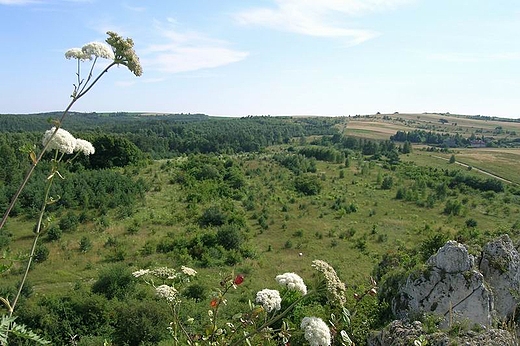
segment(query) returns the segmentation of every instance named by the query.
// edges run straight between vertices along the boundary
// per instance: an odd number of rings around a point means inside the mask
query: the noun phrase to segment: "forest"
[[[489,239],[506,232],[516,243],[520,238],[520,186],[508,178],[515,175],[514,164],[504,165],[499,178],[456,163],[464,154],[455,147],[468,145],[476,133],[445,135],[421,130],[401,131],[382,139],[347,134],[353,120],[348,117],[288,117],[250,116],[241,118],[213,117],[202,114],[72,113],[63,127],[94,145],[94,155],[65,155],[59,163],[59,175],[48,193],[56,198],[46,207],[42,232],[17,311],[17,320],[54,345],[161,345],[180,344],[210,344],[227,337],[229,344],[241,344],[245,330],[253,330],[251,344],[280,345],[290,336],[291,344],[303,344],[303,335],[294,331],[306,315],[333,321],[338,331],[333,344],[347,345],[341,329],[355,345],[365,345],[368,334],[392,321],[391,300],[403,278],[424,268],[424,262],[450,238],[465,244],[475,255]],[[22,276],[37,218],[54,162],[52,153],[46,154],[15,206],[5,227],[0,229],[1,274],[0,297],[13,297]],[[31,163],[30,155],[56,113],[23,115],[0,115],[0,210],[5,211]],[[275,276],[294,272],[309,279],[308,288],[318,292],[321,260],[331,265],[344,282],[344,300],[339,303],[322,292],[306,297],[287,289],[279,309],[287,314],[272,322],[275,338],[264,338],[260,328],[272,315],[255,310],[255,292],[276,285]],[[175,281],[177,300],[165,302],[153,289]],[[29,341],[13,336],[8,345],[31,345]]]

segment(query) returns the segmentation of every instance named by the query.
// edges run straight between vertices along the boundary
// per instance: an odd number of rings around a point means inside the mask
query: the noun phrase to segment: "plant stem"
[[[36,166],[41,160],[56,133],[61,126],[66,116],[69,112],[72,107],[75,103],[77,101],[88,92],[111,67],[118,64],[115,62],[113,62],[108,65],[88,87],[76,95],[73,96],[71,101],[67,107],[62,114],[55,127],[55,130],[47,142],[37,158],[32,162],[31,166],[27,172],[23,181],[16,192],[11,201],[9,205],[0,222],[0,229],[2,229],[7,221],[8,217],[20,195],[33,173]]]
[[[42,223],[44,214],[46,209],[48,198],[53,181],[55,175],[51,174],[50,178],[48,180],[47,186],[45,194],[44,200],[41,207],[37,225],[36,228],[36,233],[33,242],[28,260],[23,277],[18,289],[17,294],[10,307],[9,312],[9,317],[11,317],[13,313],[26,281],[31,265],[34,255],[37,244],[41,230]],[[54,172],[55,167],[51,168]],[[56,162],[53,164],[57,164]]]
[[[259,333],[265,328],[269,326],[278,321],[287,315],[298,303],[307,298],[313,294],[313,292],[310,292],[305,295],[301,296],[300,298],[295,301],[281,313],[275,316],[256,329],[250,334],[246,335],[231,345],[231,346],[235,346],[239,345],[245,341],[245,340],[250,338]]]

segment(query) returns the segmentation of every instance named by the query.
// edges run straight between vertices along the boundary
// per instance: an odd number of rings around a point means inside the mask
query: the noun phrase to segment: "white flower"
[[[103,43],[99,42],[92,42],[85,44],[82,48],[82,52],[86,55],[92,58],[92,56],[108,59],[114,60],[115,58],[113,50],[110,47]]]
[[[147,274],[151,271],[148,269],[140,269],[140,270],[133,272],[132,275],[137,278]]]
[[[281,298],[277,290],[264,289],[256,293],[256,302],[261,304],[266,311],[270,312],[274,310],[277,311],[281,309]]]
[[[325,281],[329,299],[331,299],[334,304],[337,304],[343,307],[346,302],[346,287],[344,283],[339,279],[336,272],[333,267],[326,262],[321,260],[313,260],[311,266],[322,274]]]
[[[53,150],[55,149],[65,154],[73,154],[76,144],[76,138],[67,131],[60,128],[56,133],[52,139],[51,138],[56,129],[54,126],[51,130],[47,130],[44,135],[42,141],[43,146],[46,146],[49,141],[48,149]]]
[[[76,139],[76,146],[74,150],[75,152],[79,152],[80,151],[86,156],[90,155],[95,153],[95,149],[93,145],[88,141],[81,139],[77,138],[79,139]]]
[[[181,266],[181,271],[186,275],[190,276],[194,276],[198,273],[193,269],[185,266]]]
[[[175,269],[166,267],[160,267],[150,271],[150,275],[151,274],[157,277],[165,279],[175,279],[177,276]]]
[[[301,328],[304,332],[304,336],[311,346],[327,346],[331,345],[331,338],[330,331],[326,323],[322,319],[315,317],[304,317],[301,323]]]
[[[165,298],[167,301],[172,302],[174,301],[176,297],[178,292],[177,291],[174,287],[166,285],[165,286],[164,284],[157,287],[156,288],[156,295],[160,297],[161,298]]]
[[[91,60],[92,59],[90,55],[85,54],[80,48],[72,48],[68,50],[67,50],[65,54],[65,57],[70,60],[71,59],[78,59],[82,61],[89,60]]]
[[[303,295],[307,294],[307,288],[302,278],[298,275],[297,274],[288,272],[280,275],[277,275],[275,279],[281,285],[287,287],[287,289],[300,291]]]

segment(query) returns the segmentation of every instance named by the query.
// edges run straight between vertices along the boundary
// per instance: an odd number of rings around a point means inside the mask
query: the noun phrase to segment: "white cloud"
[[[231,49],[226,42],[209,38],[197,32],[190,32],[182,33],[169,28],[168,30],[160,30],[162,35],[166,39],[167,43],[151,45],[143,51],[143,55],[142,62],[145,69],[156,70],[167,73],[174,73],[185,72],[217,67],[240,61],[247,57],[250,53]]]
[[[431,54],[427,57],[431,60],[435,60],[449,62],[478,62],[501,61],[511,61],[520,60],[520,52],[507,52],[487,54],[479,53],[465,53],[450,52],[446,53],[439,53]]]
[[[287,0],[275,0],[276,8],[256,8],[243,11],[238,13],[234,16],[238,23],[246,25],[258,25],[312,36],[329,37],[341,37],[348,38],[351,44],[358,44],[378,36],[380,33],[370,30],[352,28],[344,22],[350,17],[360,16],[368,13],[392,9],[400,5],[410,2],[414,0]]]
[[[0,5],[22,5],[34,3],[36,3],[39,1],[31,0],[0,0]]]

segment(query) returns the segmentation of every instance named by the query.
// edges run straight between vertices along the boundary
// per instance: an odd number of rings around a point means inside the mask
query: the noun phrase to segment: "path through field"
[[[483,174],[487,175],[510,184],[513,184],[513,182],[497,175],[479,168],[467,164],[456,160],[455,163],[462,166],[467,167],[471,167],[471,169]],[[449,161],[449,159],[447,158],[442,157],[438,156],[433,156],[433,157],[444,160]]]

